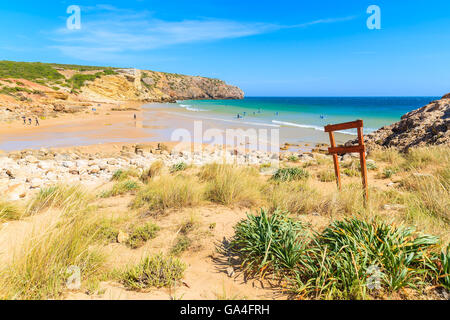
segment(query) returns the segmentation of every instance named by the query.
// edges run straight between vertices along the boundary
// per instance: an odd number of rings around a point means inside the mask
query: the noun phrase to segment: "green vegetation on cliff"
[[[0,78],[18,78],[30,80],[42,79],[55,80],[62,79],[65,77],[54,69],[51,65],[38,62],[24,62],[4,61],[0,61]]]

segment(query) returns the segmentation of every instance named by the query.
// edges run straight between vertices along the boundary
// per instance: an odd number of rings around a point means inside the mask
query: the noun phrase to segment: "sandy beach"
[[[280,129],[280,146],[285,143],[298,144],[307,150],[311,149],[317,143],[328,143],[328,135],[323,132],[306,128],[296,128],[285,126],[257,126],[244,122],[240,123],[207,118],[197,113],[180,108],[175,104],[152,103],[143,105],[133,105],[136,110],[120,111],[113,111],[108,105],[92,110],[81,113],[67,114],[62,114],[57,117],[40,120],[40,126],[35,126],[34,119],[31,125],[25,125],[20,121],[5,123],[0,127],[0,150],[6,152],[26,149],[53,148],[93,145],[115,143],[173,142],[172,135],[176,129],[184,129],[190,132],[193,142],[201,143],[209,141],[195,141],[194,128],[195,121],[201,121],[203,133],[209,129],[217,129],[224,133],[226,129],[240,129],[244,130],[255,129],[267,129],[270,135],[270,129]],[[351,136],[337,133],[336,138],[338,143],[345,143]]]

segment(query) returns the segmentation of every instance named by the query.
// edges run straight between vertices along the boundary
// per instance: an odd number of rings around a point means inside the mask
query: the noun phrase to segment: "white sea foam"
[[[325,128],[312,125],[299,124],[290,122],[280,121],[276,120],[272,120],[272,123],[278,124],[280,125],[298,127],[305,128],[309,128],[320,131],[324,131],[324,129]]]
[[[268,123],[260,122],[252,122],[248,121],[227,119],[211,117],[200,116],[196,116],[185,114],[178,113],[174,112],[169,112],[169,111],[166,113],[179,115],[191,118],[209,120],[218,121],[229,122],[237,124],[243,124],[257,126],[278,127],[276,128],[280,127],[280,125]]]
[[[313,129],[319,131],[324,132],[324,127],[321,127],[313,125],[298,124],[296,123],[282,121],[272,120],[272,123],[280,124],[280,125],[296,127],[307,128]],[[350,135],[357,135],[357,133],[353,131],[347,130],[344,130],[340,131],[335,131],[337,132]],[[364,130],[368,132],[370,132],[374,130],[370,128],[368,128]]]
[[[183,104],[179,104],[180,107],[184,108],[189,111],[199,112],[202,111],[208,111],[206,110],[195,108],[190,105]]]

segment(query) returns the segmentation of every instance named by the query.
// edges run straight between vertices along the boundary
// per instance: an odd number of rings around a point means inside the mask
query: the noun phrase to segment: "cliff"
[[[405,151],[412,147],[431,145],[450,145],[450,94],[445,94],[440,100],[434,101],[425,106],[410,112],[402,116],[400,121],[389,126],[383,127],[365,137],[365,142],[369,150],[382,147],[395,147]],[[356,143],[356,141],[350,141],[346,145]]]
[[[98,103],[109,103],[119,105],[124,102],[173,102],[177,100],[198,99],[242,99],[244,95],[243,91],[235,86],[228,85],[223,80],[202,77],[135,69],[125,69],[105,67],[52,64],[5,61],[0,61],[0,120],[12,120],[17,119],[24,114],[41,116],[59,112],[76,112]]]
[[[83,95],[100,99],[104,97],[116,100],[140,101],[163,102],[179,100],[198,99],[241,99],[245,96],[242,90],[237,87],[229,85],[220,80],[196,76],[192,76],[135,69],[116,69],[116,74],[100,77],[85,86],[82,91]]]

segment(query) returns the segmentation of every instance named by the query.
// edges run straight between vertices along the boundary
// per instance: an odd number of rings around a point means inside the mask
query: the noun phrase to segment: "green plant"
[[[434,261],[432,252],[438,242],[438,238],[428,235],[416,234],[412,228],[398,227],[374,220],[368,222],[354,218],[341,221],[335,221],[316,237],[306,252],[301,262],[301,267],[297,270],[295,290],[299,294],[308,294],[320,298],[364,298],[370,288],[366,286],[375,269],[380,286],[391,291],[404,287],[417,288],[431,282],[435,276],[433,269]]]
[[[360,170],[352,168],[344,168],[342,172],[346,175],[350,177],[360,176]],[[332,181],[335,179],[331,180]]]
[[[376,163],[371,161],[367,161],[366,164],[367,170],[376,170],[377,168],[377,167]],[[359,167],[360,169],[360,164]]]
[[[139,177],[139,171],[135,169],[130,169],[126,170],[120,169],[116,171],[115,171],[111,179],[113,181],[120,181],[128,179],[130,177]]]
[[[189,248],[192,243],[192,240],[188,237],[185,235],[181,235],[177,237],[175,245],[171,248],[170,253],[175,256],[178,256]]]
[[[116,242],[119,234],[119,229],[116,225],[113,220],[108,219],[104,219],[93,225],[91,230],[87,230],[91,235],[92,233],[95,240],[106,244]]]
[[[120,275],[121,281],[127,288],[135,290],[141,290],[153,287],[161,288],[162,287],[170,287],[174,286],[176,281],[182,279],[185,268],[186,270],[186,265],[178,259],[170,256],[165,256],[161,253],[156,255],[147,257],[141,261],[138,265],[129,268]]]
[[[20,78],[29,80],[44,79],[53,80],[64,79],[64,76],[57,71],[48,64],[41,63],[37,62],[24,62],[4,61],[0,61],[0,78]]]
[[[247,214],[247,219],[240,221],[234,228],[235,234],[230,244],[230,249],[242,258],[242,264],[246,270],[254,274],[259,272],[262,276],[266,271],[292,271],[297,265],[302,258],[303,252],[306,245],[302,236],[303,224],[288,218],[287,213],[278,210],[270,215],[265,210],[261,209],[260,214],[256,215]]]
[[[184,162],[180,162],[176,164],[175,164],[170,168],[170,172],[172,173],[174,172],[183,171],[187,168],[187,164]]]
[[[120,181],[114,184],[114,185],[111,190],[101,193],[100,197],[105,198],[109,197],[114,196],[122,195],[131,191],[136,191],[140,189],[140,185],[135,181],[131,180],[126,180],[124,181]]]
[[[309,173],[305,170],[301,168],[297,167],[291,167],[287,168],[281,168],[276,171],[273,176],[272,179],[278,181],[286,181],[299,180],[306,179],[309,177]]]
[[[439,256],[438,265],[439,281],[443,286],[449,290],[450,290],[450,245],[448,245],[446,249],[447,250],[442,250]]]
[[[287,161],[294,162],[298,162],[299,158],[297,157],[299,156],[291,155],[287,158],[289,160]]]
[[[273,165],[269,162],[265,163],[263,163],[260,165],[260,169],[264,169],[269,168]]]
[[[152,223],[147,223],[141,226],[136,226],[132,228],[129,237],[126,242],[126,244],[130,247],[134,249],[141,247],[144,243],[151,239],[155,238],[157,233],[160,229],[158,226]]]
[[[2,201],[0,201],[0,222],[3,221],[16,220],[20,219],[21,215],[22,215],[19,209],[13,204],[8,202]]]
[[[68,78],[68,83],[71,85],[72,89],[81,89],[86,81],[93,81],[98,78],[105,74],[101,73],[103,72],[98,72],[94,74],[77,74],[73,75],[69,80]]]
[[[392,168],[385,168],[383,171],[383,178],[388,179],[390,178],[397,173],[397,170]]]

